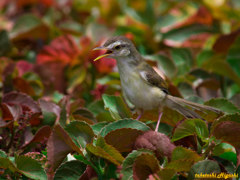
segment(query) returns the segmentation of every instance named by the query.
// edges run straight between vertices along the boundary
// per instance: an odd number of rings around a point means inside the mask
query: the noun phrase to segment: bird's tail
[[[167,95],[165,101],[166,105],[171,108],[172,108],[177,111],[183,115],[188,118],[198,118],[202,119],[202,117],[193,110],[203,111],[207,111],[205,110],[212,111],[218,114],[222,112],[220,110],[210,106],[202,105],[197,103],[191,102],[181,98],[176,97],[169,95]]]

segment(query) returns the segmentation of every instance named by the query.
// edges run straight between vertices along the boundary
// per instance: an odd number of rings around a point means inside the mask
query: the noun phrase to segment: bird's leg
[[[137,120],[139,120],[143,114],[143,110],[139,110],[137,111],[139,115],[138,116],[136,119]]]
[[[155,130],[155,132],[158,132],[159,125],[161,120],[162,115],[162,111],[161,113],[160,111],[157,123]]]

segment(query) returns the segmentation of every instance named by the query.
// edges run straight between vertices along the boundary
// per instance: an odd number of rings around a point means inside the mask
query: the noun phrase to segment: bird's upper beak
[[[93,49],[93,51],[98,50],[106,50],[106,52],[102,55],[99,56],[92,61],[96,61],[102,58],[110,55],[111,53],[112,55],[112,51],[107,48],[103,46],[99,46],[101,47],[97,47]]]

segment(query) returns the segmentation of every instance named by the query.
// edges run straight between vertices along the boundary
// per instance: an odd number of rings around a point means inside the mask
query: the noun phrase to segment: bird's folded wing
[[[140,65],[139,66],[138,71],[139,69],[140,76],[145,82],[152,86],[155,86],[161,89],[166,93],[168,94],[168,86],[167,84],[162,78],[150,65],[145,62]]]

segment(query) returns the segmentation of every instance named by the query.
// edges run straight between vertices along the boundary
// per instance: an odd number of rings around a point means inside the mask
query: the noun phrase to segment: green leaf
[[[63,104],[61,110],[60,114],[59,123],[62,127],[65,127],[66,126],[67,116],[66,104]]]
[[[103,158],[108,160],[113,163],[117,165],[120,165],[124,159],[120,153],[113,147],[107,144],[106,144],[105,140],[101,137],[98,137],[96,144],[96,146],[95,146],[91,144],[87,144],[86,148],[87,150],[88,151],[95,155]]]
[[[42,123],[46,125],[50,125],[50,126],[54,124],[56,120],[60,115],[61,110],[59,106],[54,103],[40,99],[39,101],[38,99],[38,102],[40,106],[43,116],[43,121]]]
[[[172,14],[170,14],[166,13],[168,14],[163,14],[160,16],[158,18],[156,25],[156,27],[160,29],[161,28],[173,25],[176,23],[177,23],[177,17]]]
[[[147,125],[139,121],[131,119],[124,119],[122,120],[116,121],[111,123],[107,125],[101,130],[100,135],[104,137],[105,136],[110,132],[118,129],[125,128],[130,128],[139,130],[144,131],[152,130],[147,126],[145,126]]]
[[[32,14],[25,14],[21,16],[16,20],[16,21],[14,25],[12,33],[13,33],[12,36],[14,36],[14,37],[19,34],[24,33],[31,30],[32,29],[33,29],[42,24],[42,23],[41,19],[36,16]]]
[[[227,77],[235,82],[240,86],[240,78],[236,73],[231,67],[227,61],[225,60],[225,56],[221,55],[214,55],[202,64],[202,68],[203,68],[211,72],[213,72],[217,74],[221,75],[225,77]]]
[[[140,14],[136,12],[136,10],[127,6],[126,3],[121,3],[121,6],[124,12],[131,17],[138,21],[143,22],[144,21],[140,15],[138,15]]]
[[[9,169],[13,172],[17,172],[16,171],[18,172],[18,170],[16,166],[9,158],[5,157],[0,157],[0,168]]]
[[[86,159],[83,155],[79,155],[75,154],[74,156],[75,158],[83,163],[92,167],[98,175],[99,177],[102,176],[102,171],[97,167],[89,160]]]
[[[122,180],[133,180],[133,165],[136,158],[143,153],[145,153],[154,154],[151,151],[143,149],[139,150],[135,150],[128,154],[128,155],[125,159],[122,164],[122,168],[121,172],[123,175]]]
[[[84,149],[86,146],[86,144],[91,143],[93,140],[94,134],[92,128],[86,123],[82,121],[73,121],[65,127],[65,129],[69,135],[76,145],[82,149]]]
[[[197,57],[196,61],[197,61],[198,66],[200,66],[206,61],[214,55],[214,52],[211,50],[204,50],[198,54]]]
[[[38,161],[29,157],[23,156],[17,156],[15,160],[17,168],[18,168],[21,173],[28,177],[32,179],[41,180],[46,180],[47,178],[46,172],[45,171],[41,165]]]
[[[82,119],[83,121],[86,120],[87,120],[87,123],[90,119],[91,122],[95,122],[96,120],[94,116],[88,109],[84,108],[79,108],[72,113],[72,114],[75,119],[80,120]]]
[[[46,125],[53,126],[57,117],[56,114],[55,114],[52,112],[48,112],[44,111],[46,112],[42,112],[43,116],[43,119],[42,124]]]
[[[235,166],[237,163],[237,157],[236,153],[232,152],[225,152],[219,156],[220,158],[225,159],[234,163]]]
[[[11,46],[12,46],[10,41],[8,35],[7,31],[3,30],[1,31],[0,32],[0,57],[6,55],[11,51]]]
[[[96,142],[96,146],[98,146],[105,150],[105,152],[106,152],[114,158],[120,163],[122,163],[122,162],[124,159],[122,155],[114,148],[105,142],[104,138],[100,136],[99,136]]]
[[[5,158],[7,158],[7,155],[4,151],[0,150],[0,157]]]
[[[213,99],[212,99],[204,103],[206,105],[212,106],[217,108],[228,114],[230,114],[238,112],[240,113],[240,109],[239,109],[232,103],[226,99],[224,98],[215,98]]]
[[[101,100],[95,101],[90,104],[89,104],[88,108],[96,117],[99,123],[101,121],[105,121],[110,122],[115,121],[111,115],[110,112],[105,109],[104,108],[104,103],[102,99]]]
[[[102,97],[104,102],[105,108],[110,111],[111,114],[113,118],[117,120],[125,118],[129,118],[131,117],[131,113],[129,109],[126,105],[123,100],[120,96],[116,96],[108,95],[104,94]]]
[[[183,147],[177,146],[173,151],[172,155],[172,159],[170,163],[168,164],[167,164],[166,168],[175,170],[177,172],[185,171],[189,171],[189,170],[194,163],[200,160],[201,160],[201,158],[196,152],[189,149],[187,149]]]
[[[72,89],[83,82],[86,77],[87,73],[87,71],[85,67],[78,64],[71,68],[67,69],[67,73],[66,74],[68,77],[68,88],[71,89]]]
[[[216,145],[213,150],[212,152],[214,156],[219,156],[224,153],[227,152],[233,152],[234,154],[235,150],[234,147],[231,145],[227,143],[221,143],[217,145]]]
[[[165,134],[167,136],[171,136],[172,134],[173,127],[165,123],[162,123],[162,121],[159,125],[158,132]]]
[[[174,61],[176,66],[178,70],[178,75],[182,75],[190,71],[191,66],[192,68],[193,62],[193,58],[191,53],[189,49],[183,48],[176,48],[171,50],[171,54],[173,61]]]
[[[217,162],[210,160],[205,160],[198,162],[193,165],[189,173],[188,179],[201,178],[196,175],[205,174],[220,173],[221,171],[221,170]]]
[[[59,103],[59,102],[64,96],[64,95],[56,91],[52,94],[52,99],[55,103]]]
[[[133,166],[133,179],[146,179],[150,176],[149,175],[157,173],[160,169],[159,163],[157,159],[154,155],[147,153],[141,153],[135,160]]]
[[[167,168],[162,168],[161,170],[160,168],[160,172],[159,170],[157,174],[160,178],[160,179],[164,179],[162,180],[167,179],[172,179],[172,178],[176,173],[177,172],[173,169]]]
[[[192,35],[194,35],[205,32],[213,32],[213,29],[210,27],[202,25],[196,24],[191,25],[182,27],[181,27],[177,29],[173,29],[164,34],[163,35],[163,39],[166,39],[176,41],[182,42],[184,41]]]
[[[195,92],[191,84],[186,82],[181,82],[178,84],[178,88],[181,94],[184,98],[186,98],[190,96],[194,96],[195,94]]]
[[[234,113],[236,114],[232,114],[226,115],[222,117],[213,123],[211,129],[211,134],[217,138],[234,146],[234,147],[239,149],[240,147],[240,140],[239,142],[240,136],[240,114],[238,113]]]
[[[184,119],[184,116],[179,113],[176,111],[170,108],[166,107],[164,107],[163,110],[163,114],[161,120],[161,122],[163,122],[170,125],[174,127],[178,124],[178,122]]]
[[[103,128],[108,124],[110,123],[106,122],[99,122],[101,123],[97,123],[91,126],[93,131],[95,135],[98,135],[102,129]]]
[[[56,172],[54,176],[54,180],[79,180],[79,179],[86,169],[87,166],[83,163],[82,162],[77,160],[72,160],[74,161],[69,161],[62,164],[56,171]]]
[[[196,152],[189,149],[184,148],[184,147],[179,146],[177,147],[173,150],[172,157],[172,161],[177,160],[185,159],[186,160],[192,160],[197,161],[201,158]]]
[[[176,75],[177,70],[175,65],[173,61],[171,59],[164,55],[153,55],[149,56],[146,56],[147,59],[150,59],[158,62],[158,67],[167,77],[172,78]]]
[[[235,41],[234,43],[229,50],[227,57],[227,61],[234,70],[238,75],[239,77],[240,75],[240,60],[239,62],[240,54],[240,37],[238,37]]]
[[[203,140],[207,139],[209,135],[208,129],[205,122],[203,120],[199,119],[187,119],[183,122],[175,129],[174,134],[172,140],[173,141],[175,141],[183,138],[187,136],[194,135],[194,134],[196,135]]]

